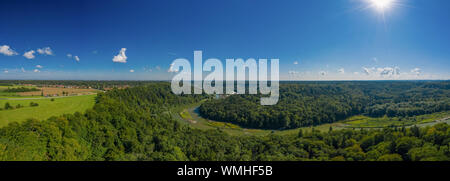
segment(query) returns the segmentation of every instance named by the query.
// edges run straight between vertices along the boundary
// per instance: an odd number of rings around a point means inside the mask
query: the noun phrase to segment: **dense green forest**
[[[360,82],[306,82],[284,83],[280,85],[280,99],[277,105],[273,106],[264,106],[260,105],[260,95],[233,95],[223,99],[210,100],[200,106],[200,112],[203,117],[213,120],[225,122],[231,122],[247,128],[278,129],[288,129],[334,122],[346,119],[351,116],[361,114],[373,117],[380,117],[384,116],[393,117],[408,117],[450,110],[450,81],[362,81]]]
[[[346,160],[350,161],[373,160],[391,161],[404,160],[422,161],[427,160],[450,160],[450,126],[444,123],[424,128],[392,128],[365,130],[331,130],[327,132],[312,131],[283,136],[272,135],[266,136],[231,136],[219,129],[206,131],[192,128],[177,121],[170,114],[174,107],[194,103],[206,98],[205,95],[192,95],[178,96],[171,94],[169,83],[152,83],[148,85],[119,90],[117,89],[98,94],[95,106],[84,114],[78,113],[54,117],[44,121],[30,120],[23,123],[12,123],[0,129],[0,160],[193,160],[231,160],[235,161],[254,160]],[[302,88],[307,96],[305,100],[324,97],[326,93],[343,93],[338,96],[332,96],[329,100],[348,100],[344,103],[352,106],[343,108],[351,112],[340,116],[362,112],[367,107],[364,101],[375,102],[364,93],[371,88],[352,89],[359,86],[351,85],[317,85],[313,88],[303,85],[294,85],[282,89],[293,94],[281,94],[286,97],[299,95],[294,93],[296,88]],[[395,88],[386,88],[387,90],[374,95],[385,95],[385,100],[392,99],[387,92]],[[449,86],[424,83],[417,87],[426,91],[428,86]],[[426,101],[436,97],[424,94],[416,99]],[[405,99],[396,94],[393,103],[400,103]],[[294,106],[296,99],[288,99],[295,102],[285,101],[284,106]],[[330,106],[338,106],[342,103],[330,102]],[[394,82],[391,86],[404,90],[403,86],[396,86]],[[346,95],[353,99],[343,99]],[[230,97],[230,99],[240,99],[240,97]],[[443,88],[435,91],[448,91]],[[328,114],[325,108],[321,113]],[[283,108],[290,111],[290,107]]]

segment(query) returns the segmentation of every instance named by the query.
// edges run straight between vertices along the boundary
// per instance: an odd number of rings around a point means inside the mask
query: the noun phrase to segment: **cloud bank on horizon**
[[[282,80],[402,80],[425,79],[443,79],[429,74],[423,74],[422,69],[417,67],[405,72],[401,72],[399,66],[389,67],[370,67],[370,68],[363,66],[360,72],[346,73],[344,68],[337,69],[336,74],[321,70],[317,72],[319,76],[315,76],[309,71],[302,72],[298,71],[288,71],[288,78]],[[43,55],[54,55],[50,47],[45,47],[47,48],[27,51],[22,55],[27,59],[33,59],[37,56],[33,55],[36,53]],[[121,48],[117,55],[113,56],[112,61],[118,63],[127,63],[126,48]],[[0,53],[6,56],[15,56],[19,54],[8,45],[2,45],[0,48]],[[26,73],[25,69],[22,66],[21,69],[12,70],[4,69],[3,73],[7,74],[11,72],[21,73]],[[176,73],[180,71],[174,68],[174,64],[170,63],[167,73]],[[77,62],[81,61],[79,57],[71,54],[66,54],[67,57]],[[43,66],[41,65],[35,65],[36,69],[31,72],[35,73],[39,73]],[[129,69],[129,73],[134,73],[135,69]],[[294,61],[293,65],[299,65],[298,61]],[[160,67],[156,65],[155,69],[160,70]],[[148,69],[147,72],[152,72],[153,69]],[[146,70],[145,66],[142,70]]]

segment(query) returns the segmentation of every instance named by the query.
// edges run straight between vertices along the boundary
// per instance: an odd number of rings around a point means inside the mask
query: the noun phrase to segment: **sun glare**
[[[371,5],[377,9],[378,11],[382,11],[383,12],[391,7],[394,1],[395,0],[370,0]]]

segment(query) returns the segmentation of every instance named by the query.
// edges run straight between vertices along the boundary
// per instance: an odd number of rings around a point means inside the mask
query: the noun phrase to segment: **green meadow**
[[[376,118],[359,115],[360,116],[354,116],[347,119],[343,122],[347,127],[352,128],[374,128],[393,127],[397,127],[417,125],[419,126],[423,124],[427,124],[435,122],[437,120],[448,118],[450,114],[450,111],[446,111],[444,112],[439,112],[431,114],[428,114],[411,117],[402,118],[396,117],[387,117],[387,116]]]
[[[53,102],[51,98],[41,98],[35,99],[31,98],[11,99],[6,99],[0,100],[0,107],[4,110],[0,110],[0,128],[12,122],[22,122],[30,118],[34,118],[39,120],[43,120],[53,116],[58,116],[64,114],[68,114],[78,112],[84,112],[87,108],[92,108],[95,102],[95,95],[86,95],[82,96],[64,97],[53,98]],[[7,102],[14,107],[19,104],[24,107],[18,108],[5,110],[4,107]],[[31,102],[38,103],[38,106],[32,107],[30,105]]]
[[[296,128],[297,129],[281,130],[248,129],[246,129],[234,124],[209,120],[202,117],[198,114],[197,109],[199,104],[195,104],[180,108],[175,110],[180,112],[177,114],[172,114],[175,118],[193,127],[200,129],[220,129],[232,135],[262,136],[271,134],[282,135],[287,135],[298,134],[299,130],[310,132],[314,129],[324,132],[329,131],[331,126],[332,130],[349,129],[362,129],[360,128],[376,129],[388,127],[410,127],[414,125],[419,126],[417,127],[431,126],[440,122],[450,122],[449,118],[450,112],[448,111],[405,118],[393,117],[390,118],[385,116],[377,118],[360,115],[354,116],[339,122],[323,124],[315,126]]]

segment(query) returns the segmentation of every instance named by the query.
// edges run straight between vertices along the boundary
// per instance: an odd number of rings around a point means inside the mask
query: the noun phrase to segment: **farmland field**
[[[3,107],[7,102],[14,107],[18,104],[20,104],[25,107],[10,110],[0,110],[0,128],[12,122],[22,122],[30,118],[34,118],[39,120],[43,120],[48,118],[52,116],[58,116],[64,114],[68,114],[77,112],[82,112],[94,105],[94,101],[95,95],[84,95],[82,96],[74,96],[54,98],[52,102],[52,98],[41,98],[35,99],[31,98],[15,99],[8,99],[0,100],[0,106]],[[30,102],[38,103],[39,105],[35,107],[30,107]]]
[[[11,85],[9,86],[0,86],[0,98],[8,98],[19,97],[24,98],[22,97],[27,97],[31,98],[32,97],[53,96],[62,96],[64,92],[65,93],[72,96],[79,95],[87,95],[94,94],[100,92],[99,90],[88,88],[75,88],[53,87],[39,87],[32,85],[28,85],[24,86],[20,85]],[[16,92],[6,92],[5,90],[9,88],[22,88],[20,87],[29,88],[34,88],[39,89],[38,91]]]
[[[1,85],[0,88],[0,97],[16,97],[21,96],[17,93],[13,92],[5,92],[4,90],[8,89],[9,88],[17,88],[21,87],[30,88],[38,88],[35,86],[21,86],[13,85],[7,86]],[[40,97],[40,94],[39,95]]]
[[[98,90],[92,89],[71,88],[66,88],[48,87],[40,87],[41,91],[37,91],[27,92],[18,93],[18,95],[23,96],[40,96],[41,94],[46,95],[52,96],[53,95],[58,95],[58,96],[63,94],[63,92],[67,92],[68,95],[82,95],[93,94],[96,92],[98,92]]]

